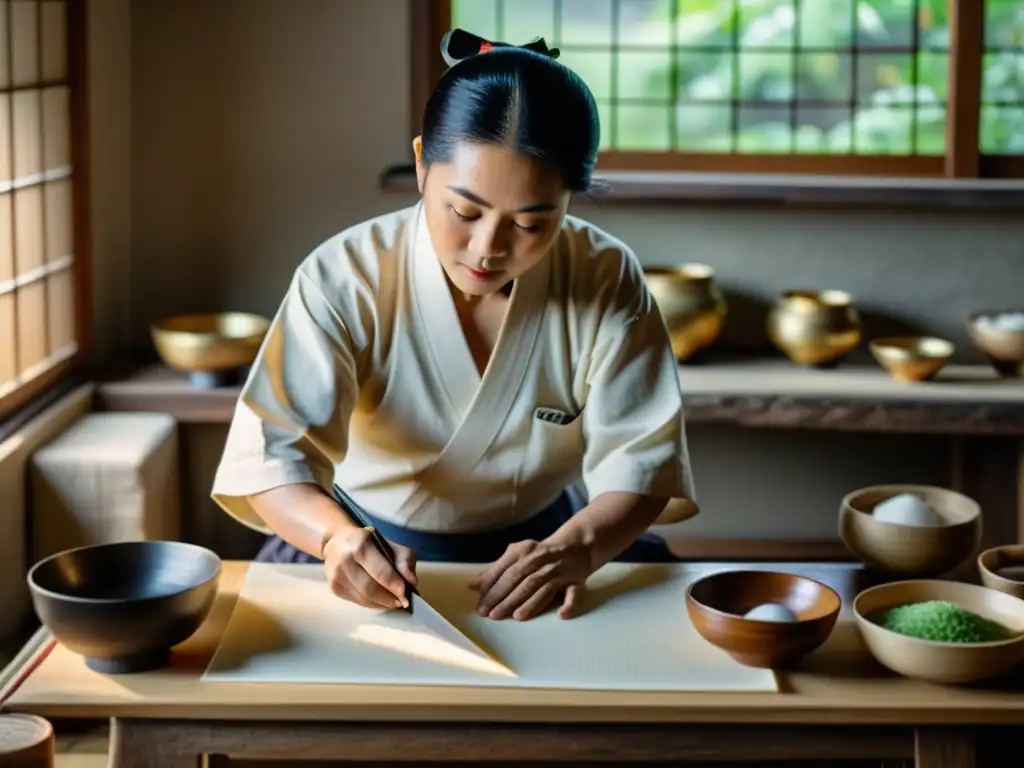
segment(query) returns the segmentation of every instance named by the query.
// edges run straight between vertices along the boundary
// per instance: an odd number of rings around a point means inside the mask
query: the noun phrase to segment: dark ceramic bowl
[[[822,645],[832,632],[841,608],[841,598],[833,589],[815,580],[789,573],[749,570],[719,572],[694,581],[686,591],[687,611],[696,630],[707,641],[725,651],[738,662],[747,666],[778,669],[791,665]],[[744,614],[757,606],[770,603],[783,605],[796,616],[797,622],[778,622],[744,618]]]
[[[210,550],[187,543],[168,541],[133,541],[75,548],[43,559],[30,569],[27,578],[35,610],[40,620],[61,644],[84,657],[89,668],[107,674],[134,673],[163,666],[169,661],[171,648],[192,636],[208,615],[218,591],[222,560]]]

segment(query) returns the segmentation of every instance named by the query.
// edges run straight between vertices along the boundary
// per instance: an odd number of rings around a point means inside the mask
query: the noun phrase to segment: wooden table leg
[[[111,718],[108,760],[108,768],[202,768],[205,761],[201,755],[190,751],[189,745],[178,743],[173,730],[162,736],[161,732],[161,720],[138,721],[129,719]]]
[[[977,768],[976,745],[975,732],[969,728],[946,726],[915,727],[915,768]]]

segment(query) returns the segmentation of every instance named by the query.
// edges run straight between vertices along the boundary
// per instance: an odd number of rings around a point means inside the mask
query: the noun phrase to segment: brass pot
[[[727,312],[727,303],[721,290],[714,281],[714,270],[705,264],[688,263],[675,268],[663,268],[651,267],[645,269],[646,281],[664,319],[668,330],[674,355],[679,360],[685,360],[714,343],[721,332]]]
[[[850,294],[836,290],[810,291],[802,290],[792,290],[782,293],[767,317],[766,329],[769,339],[796,364],[823,367],[835,365],[859,345],[862,337],[861,319]]]

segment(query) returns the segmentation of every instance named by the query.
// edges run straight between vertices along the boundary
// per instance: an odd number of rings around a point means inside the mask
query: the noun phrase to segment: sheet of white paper
[[[237,604],[203,680],[221,682],[503,686],[648,691],[778,691],[772,671],[744,667],[698,636],[685,611],[685,589],[697,573],[683,564],[659,565],[608,564],[591,577],[580,616],[566,621],[551,613],[524,622],[490,620],[474,613],[476,594],[466,586],[478,567],[423,562],[418,568],[421,595],[463,632],[515,672],[515,676],[433,636],[405,611],[373,611],[340,600],[328,591],[321,565],[251,564]]]

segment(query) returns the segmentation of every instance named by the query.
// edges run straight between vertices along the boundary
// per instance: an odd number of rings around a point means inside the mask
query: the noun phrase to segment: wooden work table
[[[839,564],[744,565],[757,568],[781,568],[815,577],[839,590],[845,607],[831,639],[793,671],[778,674],[779,693],[634,693],[594,691],[382,686],[218,684],[200,680],[236,601],[248,564],[227,562],[220,595],[210,617],[196,635],[177,648],[171,666],[156,672],[109,678],[87,670],[80,658],[40,632],[23,654],[6,692],[5,710],[35,713],[53,719],[111,719],[111,768],[195,768],[202,752],[216,765],[234,759],[375,760],[408,759],[412,753],[421,761],[489,760],[744,760],[763,765],[770,760],[812,759],[825,766],[827,759],[915,761],[922,768],[966,768],[978,765],[975,752],[985,725],[1024,725],[1024,680],[1013,677],[980,687],[940,687],[895,676],[877,665],[863,648],[849,612],[853,596],[874,579],[858,565]]]

